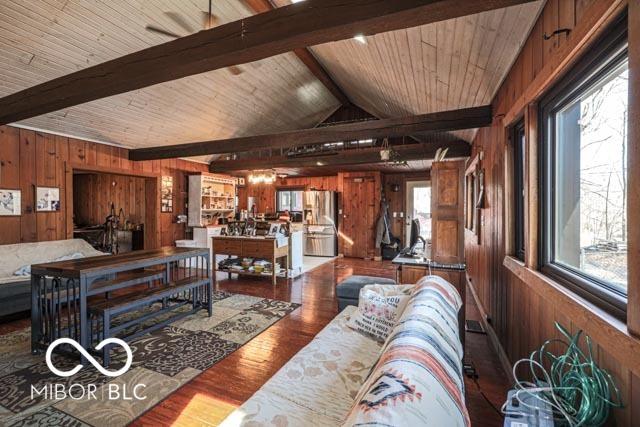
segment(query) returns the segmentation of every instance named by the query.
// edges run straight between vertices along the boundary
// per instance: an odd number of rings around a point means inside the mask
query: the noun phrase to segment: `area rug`
[[[205,309],[128,343],[134,355],[131,368],[121,376],[114,378],[106,377],[91,365],[86,366],[73,376],[65,378],[54,375],[46,364],[44,355],[31,355],[30,350],[30,328],[25,329],[0,337],[0,426],[125,426],[160,402],[170,394],[239,348],[264,330],[296,309],[298,304],[238,294],[215,292],[214,296],[213,315],[209,318]],[[38,392],[32,397],[32,386],[41,392],[48,384],[63,384],[77,398],[82,390],[96,385],[95,398],[72,399],[69,395],[61,400]],[[54,354],[52,359],[56,369],[68,371],[78,363],[77,359]],[[111,370],[116,370],[124,365],[126,358],[124,351],[113,351]],[[138,395],[144,399],[136,399],[133,393],[136,386],[141,384]],[[121,395],[117,396],[109,390],[115,390]]]

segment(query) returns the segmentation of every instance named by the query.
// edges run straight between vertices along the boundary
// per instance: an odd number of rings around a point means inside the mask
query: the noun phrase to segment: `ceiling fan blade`
[[[173,20],[174,22],[188,33],[190,34],[196,32],[196,30],[179,14],[175,12],[164,12],[165,15],[169,18]]]
[[[243,73],[243,71],[240,67],[236,66],[230,66],[226,68],[233,76],[238,75]]]
[[[175,38],[180,38],[180,36],[172,32],[150,25],[146,25],[145,28],[146,30],[170,37]]]
[[[218,24],[219,20],[219,19],[216,15],[212,14],[211,15],[207,12],[201,12],[202,16],[202,26],[204,30],[206,30],[214,27]]]

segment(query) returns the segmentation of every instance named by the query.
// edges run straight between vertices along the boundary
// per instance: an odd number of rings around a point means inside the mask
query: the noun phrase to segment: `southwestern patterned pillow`
[[[384,342],[404,309],[410,297],[409,293],[414,286],[409,287],[402,287],[394,285],[370,285],[362,288],[360,292],[358,309],[349,319],[347,326],[370,337],[379,342]]]
[[[430,276],[420,280],[413,290],[406,307],[383,347],[382,353],[371,374],[361,389],[345,422],[344,426],[365,425],[406,426],[411,425],[440,426],[469,426],[470,422],[464,401],[464,386],[462,368],[463,349],[458,336],[457,312],[462,306],[461,298],[454,287],[443,279]]]

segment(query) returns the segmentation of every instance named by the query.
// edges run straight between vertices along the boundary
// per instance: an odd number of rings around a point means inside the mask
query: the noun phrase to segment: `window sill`
[[[640,352],[640,339],[630,334],[625,323],[581,297],[567,289],[555,281],[540,272],[528,268],[519,260],[511,256],[506,256],[502,264],[532,291],[542,298],[555,304],[563,307],[563,310],[576,326],[581,329],[600,345],[605,347],[609,353],[616,355],[624,365],[629,367],[636,375],[640,375],[640,367],[637,363],[637,356]]]

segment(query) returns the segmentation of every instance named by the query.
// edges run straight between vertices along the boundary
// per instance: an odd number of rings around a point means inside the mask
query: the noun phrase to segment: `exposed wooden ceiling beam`
[[[361,164],[383,163],[380,156],[380,147],[366,149],[358,149],[339,151],[333,154],[328,154],[309,157],[300,157],[278,156],[251,159],[214,161],[210,163],[210,172],[227,173],[236,171],[277,168],[331,167]],[[468,157],[471,152],[471,146],[465,141],[459,140],[440,144],[436,143],[412,144],[392,147],[398,154],[400,160],[407,161],[414,160],[433,159],[437,148],[449,148],[447,157]]]
[[[416,26],[528,2],[534,0],[411,0],[308,0],[219,26],[90,67],[24,90],[0,99],[0,125],[14,122],[87,102],[213,70],[263,59],[304,47],[351,38],[356,34],[372,34]]]
[[[290,131],[279,133],[191,143],[129,150],[129,156],[130,160],[148,160],[181,157],[188,157],[217,154],[255,151],[265,149],[285,148],[297,146],[343,141],[352,141],[372,138],[377,139],[387,137],[400,137],[425,132],[461,130],[482,127],[490,125],[492,121],[492,111],[491,106],[478,107],[399,118],[375,120],[309,129]]]
[[[325,69],[308,48],[297,48],[292,51],[309,70],[334,96],[341,104],[346,105],[352,103],[344,92],[335,82]],[[277,9],[270,0],[241,0],[245,5],[256,13],[265,13]]]

